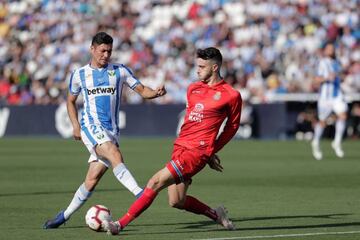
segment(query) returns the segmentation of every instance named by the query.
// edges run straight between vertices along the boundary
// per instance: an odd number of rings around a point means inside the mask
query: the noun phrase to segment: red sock
[[[186,198],[183,208],[184,208],[184,210],[197,214],[205,215],[206,216],[215,221],[216,221],[217,217],[217,215],[215,211],[205,204],[201,202],[197,199],[191,196],[187,195]]]
[[[149,188],[145,188],[143,193],[142,194],[130,207],[128,211],[123,217],[118,220],[120,224],[122,229],[125,227],[138,216],[149,207],[157,195],[157,192]]]

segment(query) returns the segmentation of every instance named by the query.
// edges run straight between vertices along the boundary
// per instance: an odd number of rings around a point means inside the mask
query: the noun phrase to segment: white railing
[[[313,102],[317,101],[318,97],[318,93],[292,93],[290,94],[276,94],[268,95],[263,103],[282,102]],[[356,101],[360,101],[360,93],[351,93],[353,94],[349,94],[345,95],[345,98],[346,102],[350,103]],[[250,99],[250,102],[255,103],[262,103],[255,99]]]

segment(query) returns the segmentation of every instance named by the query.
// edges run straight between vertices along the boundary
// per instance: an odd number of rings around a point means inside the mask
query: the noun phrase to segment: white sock
[[[142,192],[143,191],[142,188],[139,187],[136,181],[130,172],[122,162],[113,169],[113,172],[116,178],[131,192],[136,196]]]
[[[66,220],[70,218],[70,216],[82,206],[91,195],[92,193],[87,190],[85,186],[85,183],[83,183],[78,189],[75,193],[73,198],[71,202],[67,208],[64,212],[64,216]]]
[[[322,124],[318,123],[315,126],[314,132],[314,136],[313,141],[319,143],[321,137],[324,129],[321,125]]]
[[[336,121],[335,130],[335,137],[334,141],[336,144],[340,144],[345,130],[345,125],[346,125],[344,120],[338,120]]]

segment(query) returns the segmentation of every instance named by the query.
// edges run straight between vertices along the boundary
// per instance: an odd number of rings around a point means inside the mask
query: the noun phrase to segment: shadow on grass
[[[84,229],[86,228],[90,230],[88,231],[98,232],[96,233],[100,233],[102,232],[99,232],[92,230],[88,227],[84,225],[78,225],[76,226],[64,226],[60,228],[57,229],[62,230],[67,230],[80,229]],[[126,229],[126,232],[137,232],[141,230],[142,229]],[[103,233],[106,234],[104,231]],[[55,229],[50,229],[53,230]]]
[[[272,230],[276,230],[303,229],[328,228],[360,226],[360,222],[331,223],[317,224],[300,225],[278,226],[268,226],[264,227],[260,226],[252,227],[241,227],[241,223],[247,221],[260,221],[267,220],[290,219],[312,218],[319,219],[340,219],[345,216],[352,215],[347,213],[340,213],[338,214],[309,215],[282,216],[265,217],[245,218],[234,218],[232,219],[234,223],[237,223],[237,231],[251,231]],[[135,230],[130,230],[126,229],[121,235],[127,235],[127,231],[130,235],[145,234],[143,235],[168,234],[179,234],[195,232],[215,232],[228,231],[225,229],[220,228],[208,229],[208,227],[212,225],[216,226],[213,221],[202,221],[198,222],[184,222],[172,223],[150,224],[133,224],[132,226],[136,228],[138,227],[155,226],[177,226],[177,229],[169,231],[153,232],[146,232],[142,231],[129,233]],[[196,230],[194,231],[188,231],[190,230]]]
[[[265,220],[288,219],[307,218],[311,218],[330,219],[336,219],[343,216],[348,216],[352,214],[346,213],[338,213],[336,214],[331,214],[313,215],[304,215],[286,216],[276,216],[262,217],[248,218],[244,218],[234,219],[235,222],[254,221]]]
[[[245,218],[231,218],[231,220],[235,223],[239,223],[247,221],[257,221],[270,220],[287,219],[308,218],[332,219],[342,218],[340,217],[344,216],[347,216],[352,214],[346,213],[338,213],[336,214],[332,214],[312,215],[305,215],[285,216],[273,216],[265,217]],[[200,227],[203,226],[214,225],[214,221],[202,221],[198,222],[190,222],[170,223],[164,223],[160,225],[166,226],[177,225],[190,225],[186,227],[188,228],[192,228],[192,226]],[[160,224],[137,224],[135,222],[134,226],[156,226]]]
[[[198,222],[181,222],[171,223],[137,224],[136,223],[132,224],[130,228],[126,228],[120,235],[149,235],[182,234],[186,233],[190,234],[193,232],[215,232],[228,231],[222,228],[221,228],[212,221],[200,221]],[[302,229],[325,228],[347,227],[356,226],[360,226],[360,222],[355,222],[316,224],[300,225],[278,226],[268,226],[264,227],[260,226],[252,227],[241,227],[241,222],[252,221],[277,220],[280,219],[299,219],[304,218],[327,219],[340,219],[345,216],[352,215],[347,213],[340,213],[336,214],[308,215],[282,216],[277,216],[246,218],[232,218],[233,222],[237,223],[237,231],[250,231],[273,230],[277,230]],[[147,232],[140,228],[143,227],[150,227],[152,226],[172,226],[176,226],[176,228],[169,231],[155,231]],[[67,226],[69,225],[59,228],[59,230],[64,230],[81,229],[88,227],[83,225],[73,226]],[[211,226],[217,226],[217,228],[208,229]]]

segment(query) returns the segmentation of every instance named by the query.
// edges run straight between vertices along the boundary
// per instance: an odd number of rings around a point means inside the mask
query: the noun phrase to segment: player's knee
[[[155,177],[153,177],[148,181],[147,186],[147,187],[153,189],[154,191],[159,184],[159,178]]]
[[[97,152],[100,156],[104,157],[110,161],[113,166],[115,166],[118,164],[123,162],[122,156],[117,146],[114,144],[110,142],[107,142],[98,147]]]
[[[157,192],[159,192],[166,187],[173,183],[173,179],[172,179],[171,175],[167,175],[163,168],[162,170],[158,171],[149,181],[148,180],[147,187],[152,189]]]
[[[153,190],[157,192],[160,192],[164,187],[164,182],[162,181],[161,180],[158,176],[155,176],[153,177],[149,180],[147,184],[147,188],[151,188]]]
[[[123,163],[123,160],[121,154],[117,148],[111,148],[113,149],[109,150],[107,159],[111,164],[114,167],[121,163]]]
[[[183,209],[184,205],[184,201],[180,200],[182,199],[176,198],[170,198],[168,204],[169,202],[169,206],[173,208],[182,209]]]
[[[118,159],[122,158],[121,157],[121,155],[118,149],[115,145],[112,144],[110,147],[109,145],[108,152],[111,156],[113,156]]]

